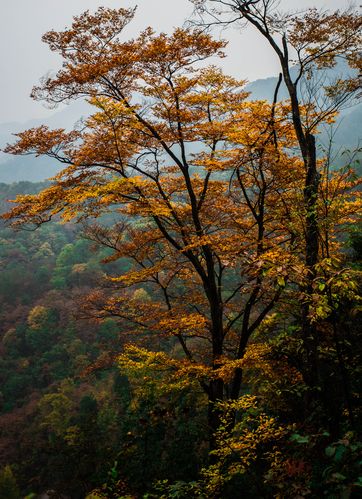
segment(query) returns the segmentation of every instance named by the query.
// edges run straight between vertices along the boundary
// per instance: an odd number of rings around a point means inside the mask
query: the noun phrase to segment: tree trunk
[[[221,421],[221,417],[222,411],[216,404],[224,399],[224,383],[222,379],[211,380],[209,387],[208,410],[209,443],[210,450],[214,450],[217,444],[216,439],[216,433],[220,426]]]
[[[315,267],[318,261],[319,242],[318,225],[318,198],[319,176],[317,169],[315,139],[313,135],[307,132],[305,136],[305,150],[304,159],[306,170],[306,178],[304,192],[304,203],[306,212],[305,221],[305,259],[307,275],[303,292],[305,296],[301,309],[302,336],[306,358],[305,380],[310,387],[314,389],[319,385],[319,374],[317,344],[318,344],[316,327],[310,316],[312,303],[313,283],[316,273]]]

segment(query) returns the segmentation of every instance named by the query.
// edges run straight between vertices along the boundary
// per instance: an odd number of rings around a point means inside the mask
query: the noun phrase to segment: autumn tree
[[[305,242],[305,265],[307,278],[302,288],[304,296],[301,307],[302,333],[307,354],[305,365],[310,367],[305,376],[312,387],[318,384],[319,371],[317,355],[318,343],[313,298],[318,272],[316,268],[325,255],[327,240],[323,229],[325,213],[320,212],[319,205],[324,196],[322,183],[327,181],[328,175],[317,158],[316,135],[321,122],[332,120],[337,112],[356,98],[360,84],[358,73],[361,63],[360,51],[361,41],[361,17],[353,7],[343,10],[325,11],[314,8],[293,12],[284,12],[278,9],[280,2],[273,0],[193,0],[197,12],[201,17],[201,24],[211,26],[225,26],[236,24],[256,30],[260,34],[279,60],[280,72],[277,90],[282,80],[284,84],[290,101],[290,121],[293,125],[301,157],[304,164],[304,207],[304,219],[303,230]],[[345,61],[349,67],[347,73],[339,74],[338,69],[332,77],[330,68],[335,68],[340,61]]]
[[[139,344],[127,349],[129,362],[140,361],[165,366],[181,380],[197,379],[208,397],[211,440],[221,421],[216,402],[227,398],[238,399],[242,380],[242,360],[252,334],[262,325],[286,288],[287,281],[299,283],[303,280],[304,248],[302,209],[314,199],[312,184],[303,187],[306,168],[311,176],[313,168],[305,157],[293,154],[293,149],[304,141],[304,151],[311,147],[312,134],[288,118],[297,111],[304,116],[299,103],[249,102],[242,83],[225,75],[214,66],[205,67],[201,62],[211,57],[221,56],[225,43],[198,29],[176,29],[172,35],[156,34],[149,28],[133,40],[123,41],[123,31],[134,15],[134,10],[101,8],[94,14],[87,12],[75,18],[72,27],[62,32],[51,31],[42,37],[52,50],[61,54],[64,64],[55,76],[47,78],[33,92],[34,98],[55,103],[86,97],[95,108],[94,114],[86,119],[80,131],[51,130],[43,126],[19,133],[17,143],[6,148],[10,153],[45,155],[66,165],[51,185],[36,195],[18,196],[16,207],[4,217],[12,220],[15,226],[31,224],[38,226],[56,216],[86,224],[85,235],[113,251],[108,261],[122,263],[120,272],[107,276],[108,291],[96,290],[88,297],[88,310],[97,318],[118,317],[132,340]],[[311,268],[317,263],[307,242],[307,265]],[[307,234],[315,230],[313,218],[308,215]],[[109,214],[114,223],[101,223],[103,214]],[[315,125],[324,118],[308,110],[308,116],[315,116]],[[345,214],[351,207],[347,201],[344,205]],[[172,348],[175,354],[160,351]]]

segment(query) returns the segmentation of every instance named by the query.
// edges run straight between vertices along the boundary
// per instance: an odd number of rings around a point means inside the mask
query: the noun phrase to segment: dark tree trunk
[[[223,400],[224,396],[224,383],[222,379],[211,380],[209,387],[208,412],[209,441],[210,450],[214,450],[217,444],[216,439],[216,433],[220,426],[221,420],[221,410],[217,404]]]
[[[303,157],[306,169],[306,178],[304,192],[305,218],[305,259],[307,274],[306,279],[306,283],[303,290],[304,298],[301,309],[302,337],[306,356],[305,371],[305,380],[312,389],[316,389],[319,384],[319,372],[317,347],[318,345],[316,328],[315,324],[311,319],[311,298],[313,291],[313,283],[316,273],[315,267],[318,261],[319,241],[317,203],[318,199],[319,175],[317,170],[315,137],[311,134],[306,132],[304,151]]]

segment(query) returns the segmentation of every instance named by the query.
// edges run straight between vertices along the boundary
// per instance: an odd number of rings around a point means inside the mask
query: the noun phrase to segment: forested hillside
[[[4,499],[52,490],[72,498],[84,497],[94,487],[103,492],[89,497],[138,497],[140,492],[148,490],[152,497],[192,497],[201,463],[207,463],[207,442],[204,431],[208,411],[205,398],[195,384],[171,383],[164,385],[165,366],[149,361],[139,368],[126,365],[120,370],[114,360],[126,344],[119,323],[110,317],[101,321],[90,320],[81,311],[84,299],[91,290],[98,287],[105,267],[100,261],[110,252],[97,250],[83,237],[79,226],[54,222],[34,231],[14,231],[3,224],[0,232],[1,246],[1,281],[0,285],[1,347],[0,375],[1,383],[0,450],[0,490]],[[220,442],[222,453],[226,451],[225,445],[235,445],[241,430],[246,438],[245,448],[235,448],[234,452],[241,452],[241,464],[249,470],[237,484],[250,490],[248,497],[263,497],[271,491],[293,486],[298,490],[307,490],[312,476],[317,490],[329,492],[331,498],[335,487],[343,491],[358,487],[358,463],[360,448],[352,431],[339,441],[332,443],[328,432],[312,428],[322,415],[305,413],[303,399],[306,389],[298,370],[300,351],[299,339],[295,337],[296,325],[292,323],[271,334],[280,312],[270,319],[258,336],[245,361],[246,418],[230,441]],[[346,305],[341,318],[343,322],[343,353],[354,398],[360,390],[358,342],[360,335],[360,312]],[[2,211],[9,208],[6,200],[20,194],[38,191],[47,184],[22,183],[0,186]],[[263,460],[258,464],[256,450],[268,454],[278,441],[280,448],[273,459],[284,456],[283,471],[270,468],[262,485],[258,482],[266,470]],[[331,404],[341,396],[336,384],[334,349],[328,342],[324,345],[325,359],[332,363],[327,372],[334,390],[327,393]],[[360,233],[354,232],[345,247],[350,264],[359,269],[362,247]],[[180,355],[171,343],[164,341],[162,350]],[[141,291],[141,300],[150,300],[146,291]],[[277,414],[279,422],[277,427],[271,414]],[[230,498],[237,492],[231,487]],[[176,483],[169,490],[166,483]]]
[[[329,146],[319,148],[317,137],[332,130],[337,114],[360,97],[360,17],[353,8],[332,13],[310,9],[291,16],[274,10],[273,1],[194,1],[202,26],[192,25],[159,35],[149,29],[124,42],[123,31],[135,16],[135,9],[101,9],[76,16],[71,27],[46,33],[42,39],[64,59],[61,69],[33,89],[33,98],[51,103],[87,98],[93,112],[74,130],[40,125],[18,133],[5,152],[24,158],[32,154],[62,166],[58,174],[48,182],[1,184],[0,383],[0,499],[37,498],[89,499],[248,498],[308,498],[351,499],[359,497],[362,485],[360,425],[361,419],[361,197],[358,150],[343,154]],[[225,43],[204,28],[232,23],[236,20],[257,30],[278,56],[280,71],[270,101],[252,99],[244,82],[224,74],[213,62],[222,57]],[[342,56],[351,71],[331,81],[327,76]]]
[[[122,393],[122,381],[114,370],[85,375],[85,371],[96,362],[106,358],[109,351],[114,355],[120,347],[118,329],[111,319],[98,325],[80,318],[77,302],[91,287],[96,285],[102,273],[102,265],[98,262],[104,254],[92,252],[89,242],[79,237],[79,227],[51,223],[34,232],[21,231],[15,232],[1,225],[1,251],[0,313],[1,319],[1,364],[0,371],[1,387],[0,459],[3,467],[10,463],[23,493],[53,489],[69,492],[75,497],[81,497],[84,490],[105,480],[118,450],[111,447],[118,441],[119,415],[122,405],[118,400]],[[2,211],[7,207],[5,201],[17,194],[38,190],[45,185],[24,183],[10,185],[0,184]],[[0,479],[0,497],[16,497],[4,493],[5,477]],[[105,435],[101,444],[100,434]]]

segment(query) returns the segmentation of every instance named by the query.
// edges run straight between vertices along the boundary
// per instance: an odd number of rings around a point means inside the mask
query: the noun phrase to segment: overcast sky
[[[116,8],[138,5],[137,15],[128,28],[129,37],[135,36],[139,31],[147,26],[151,26],[157,31],[171,31],[173,27],[180,26],[192,12],[192,6],[188,0],[0,0],[0,53],[1,67],[0,90],[0,123],[15,121],[23,122],[30,119],[44,117],[52,113],[39,102],[33,102],[29,97],[32,86],[39,81],[40,77],[50,71],[58,68],[60,61],[41,40],[42,34],[51,29],[59,30],[71,24],[72,17],[87,9],[94,10],[101,5]],[[235,29],[230,29],[224,35],[230,42],[227,59],[222,61],[225,71],[241,78],[246,78],[250,81],[274,75],[277,71],[277,64],[271,52],[266,49],[265,44],[252,30],[241,34]],[[349,0],[282,0],[288,8],[313,6],[335,8],[344,7]]]

